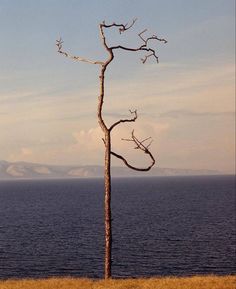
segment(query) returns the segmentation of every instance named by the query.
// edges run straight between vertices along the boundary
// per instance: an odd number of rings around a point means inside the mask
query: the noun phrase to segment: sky
[[[152,136],[153,142],[150,149],[155,157],[157,166],[168,168],[205,169],[231,173],[235,170],[235,13],[235,0],[229,0],[106,0],[42,0],[38,1],[26,0],[0,0],[0,135],[0,160],[32,162],[63,165],[103,165],[104,146],[102,140],[102,133],[97,121],[96,111],[99,92],[99,66],[70,60],[57,53],[55,43],[57,38],[62,37],[64,50],[74,55],[96,60],[106,60],[108,56],[101,42],[98,26],[104,19],[108,23],[130,23],[134,18],[138,19],[132,28],[121,35],[114,29],[105,32],[108,45],[123,44],[133,48],[140,45],[139,32],[147,28],[146,36],[157,35],[168,40],[168,44],[152,42],[152,47],[156,50],[159,57],[159,65],[151,57],[144,65],[140,62],[144,54],[118,51],[106,74],[104,112],[105,121],[110,124],[129,115],[129,109],[138,109],[138,120],[134,123],[121,125],[115,128],[112,135],[112,149],[116,152],[125,155],[133,165],[149,165],[149,160],[139,151],[133,149],[132,143],[123,141],[122,138],[129,138],[132,130],[140,139]],[[112,165],[122,165],[119,161],[114,159]]]

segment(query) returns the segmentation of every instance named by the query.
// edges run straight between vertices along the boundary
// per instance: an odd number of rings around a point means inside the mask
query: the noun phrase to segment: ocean
[[[187,177],[171,177],[119,178],[112,180],[112,214],[113,238],[112,273],[113,277],[124,277],[179,276],[202,274],[218,274],[223,275],[236,273],[235,259],[236,240],[235,201],[235,176],[189,176]],[[103,277],[104,241],[103,207],[103,195],[104,187],[102,179],[69,179],[65,180],[28,180],[0,181],[0,279],[15,278],[66,276],[98,278]]]

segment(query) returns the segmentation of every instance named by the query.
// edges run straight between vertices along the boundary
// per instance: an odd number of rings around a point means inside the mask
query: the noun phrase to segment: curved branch
[[[124,162],[126,166],[134,170],[139,171],[148,171],[154,166],[155,162],[155,160],[152,154],[149,149],[150,145],[151,145],[152,141],[147,145],[144,145],[144,143],[148,140],[150,140],[150,137],[147,138],[141,141],[138,140],[136,136],[135,138],[134,131],[133,129],[132,134],[132,138],[130,139],[122,139],[126,141],[131,141],[135,143],[135,149],[139,149],[143,151],[146,154],[148,154],[151,160],[151,164],[147,167],[143,168],[134,167],[133,165],[129,164],[127,160],[122,156],[112,151],[111,150],[111,154],[119,159],[120,159]]]
[[[148,55],[144,56],[144,59],[141,58],[142,63],[145,63],[148,57],[153,56],[156,58],[157,64],[158,62],[158,56],[156,54],[155,50],[151,48],[148,48],[144,45],[141,46],[137,48],[133,48],[125,47],[121,45],[116,45],[118,46],[114,46],[110,48],[111,50],[120,49],[133,52],[142,51],[147,51],[147,52],[151,51],[152,53]]]
[[[132,111],[130,110],[129,110],[132,116],[132,114],[134,114],[133,118],[129,119],[121,119],[113,124],[111,126],[109,129],[110,132],[113,128],[121,123],[128,122],[135,122],[138,116],[137,114],[137,110]]]
[[[106,38],[103,29],[103,24],[101,24],[99,25],[101,40],[102,38],[103,45],[109,54],[109,58],[102,64],[101,72],[99,77],[100,81],[100,93],[98,99],[98,106],[97,111],[98,121],[101,128],[105,134],[109,132],[109,130],[104,121],[103,118],[102,112],[104,100],[105,86],[105,74],[107,67],[112,61],[114,57],[113,51],[109,48],[106,42]]]
[[[85,63],[95,64],[104,65],[104,62],[100,61],[94,61],[84,58],[77,56],[70,55],[70,54],[62,50],[63,39],[62,41],[61,37],[59,40],[56,40],[56,45],[58,48],[58,52],[68,58],[72,59],[76,61],[87,62]]]
[[[149,57],[153,56],[156,60],[157,63],[159,63],[159,59],[154,50],[152,49],[148,49],[145,51],[151,51],[151,53],[150,54],[143,56],[145,57],[140,59],[144,65],[145,61],[146,62]]]

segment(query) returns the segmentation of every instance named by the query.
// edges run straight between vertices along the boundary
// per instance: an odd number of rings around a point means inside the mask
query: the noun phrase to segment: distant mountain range
[[[9,162],[0,160],[0,180],[15,179],[38,179],[61,178],[90,178],[103,177],[103,166],[65,166],[51,165],[41,164],[22,162]],[[182,176],[197,175],[217,175],[221,173],[219,171],[205,170],[174,169],[168,168],[158,168],[154,167],[148,172],[140,172],[131,170],[125,167],[112,167],[112,177],[127,177],[150,176],[177,176],[184,175]]]

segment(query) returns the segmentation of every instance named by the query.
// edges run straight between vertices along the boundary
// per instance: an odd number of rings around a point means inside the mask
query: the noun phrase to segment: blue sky
[[[234,89],[235,65],[234,67],[235,31],[234,1],[228,0],[189,1],[185,0],[154,1],[150,0],[108,1],[103,0],[85,1],[74,0],[60,1],[0,0],[0,35],[1,39],[0,52],[0,128],[1,134],[0,159],[15,161],[20,160],[58,164],[103,164],[103,145],[100,140],[101,136],[96,117],[97,97],[99,92],[98,67],[84,63],[76,63],[60,56],[56,51],[55,40],[61,36],[64,41],[64,49],[73,54],[99,60],[106,59],[107,55],[102,46],[99,36],[98,25],[101,21],[126,23],[137,16],[138,20],[133,28],[121,36],[116,30],[106,32],[109,43],[124,43],[135,47],[139,42],[138,33],[146,27],[150,35],[155,34],[168,40],[168,44],[154,44],[159,56],[160,65],[150,61],[143,66],[139,60],[142,55],[119,52],[109,69],[106,76],[107,93],[105,101],[105,110],[107,121],[111,122],[122,116],[127,115],[129,109],[138,108],[139,118],[133,127],[141,137],[152,135],[154,141],[151,149],[158,160],[159,167],[167,167],[201,169],[216,169],[229,172],[234,171],[234,112],[235,108]],[[132,126],[121,126],[114,132],[113,145],[118,152],[124,152],[134,163],[143,164],[148,161],[119,139],[129,136]],[[120,164],[114,160],[115,166]]]

